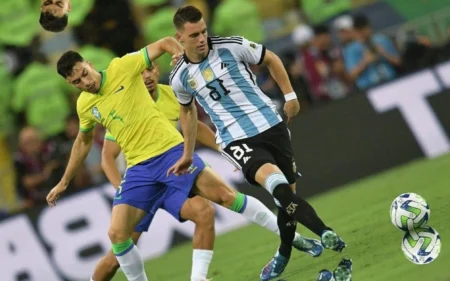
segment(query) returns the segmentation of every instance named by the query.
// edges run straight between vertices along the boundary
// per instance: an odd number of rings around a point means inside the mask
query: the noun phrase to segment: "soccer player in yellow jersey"
[[[50,206],[55,206],[56,201],[66,189],[71,179],[86,157],[92,145],[94,127],[96,123],[102,124],[115,138],[125,155],[127,163],[127,172],[116,193],[113,203],[112,216],[108,234],[112,244],[112,249],[128,281],[147,281],[142,259],[131,238],[133,231],[146,214],[153,214],[160,208],[166,208],[174,217],[179,218],[181,209],[191,193],[198,195],[241,214],[249,220],[278,233],[276,221],[265,214],[266,207],[257,199],[234,191],[195,154],[188,150],[184,152],[183,138],[156,106],[154,101],[148,97],[148,92],[140,74],[146,68],[151,66],[151,61],[157,58],[165,52],[175,55],[182,51],[181,47],[173,38],[167,37],[147,46],[140,51],[113,59],[106,70],[98,72],[76,52],[68,51],[62,55],[57,64],[58,73],[70,84],[83,91],[78,98],[77,110],[80,121],[80,131],[73,145],[71,155],[62,179],[47,195],[47,201]],[[181,157],[184,164],[190,162],[189,166],[174,170],[181,165],[175,165]],[[204,281],[203,277],[191,279],[191,281]],[[186,146],[193,149],[193,145],[186,141]]]
[[[206,278],[206,275],[212,255],[215,235],[214,226],[214,216],[215,212],[211,202],[199,196],[195,196],[186,200],[181,209],[178,219],[182,222],[186,220],[191,220],[195,225],[195,230],[193,240],[193,255],[191,275],[191,279],[200,278]],[[170,122],[173,127],[177,127],[180,107],[175,95],[170,86],[158,84],[159,70],[157,64],[153,64],[142,72],[142,76],[145,85],[151,97],[158,108]],[[121,176],[115,162],[121,150],[120,146],[116,142],[115,138],[110,132],[105,133],[105,140],[102,153],[102,167],[110,182],[117,188],[120,184],[121,180]],[[99,261],[94,271],[91,281],[108,281],[112,279],[119,267],[118,261],[111,250]],[[217,151],[218,147],[215,142],[215,137],[214,132],[205,124],[199,121],[198,130],[197,141]],[[150,225],[154,215],[149,213],[139,222],[131,236],[134,243],[136,244],[142,233],[148,231]],[[176,199],[174,196],[166,199],[172,201]],[[180,200],[184,201],[184,197]]]

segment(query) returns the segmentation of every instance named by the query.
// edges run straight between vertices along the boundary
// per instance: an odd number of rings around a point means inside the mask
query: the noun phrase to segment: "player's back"
[[[132,166],[141,162],[159,155],[173,147],[183,142],[181,135],[169,122],[165,116],[159,111],[154,102],[149,96],[140,74],[143,69],[150,64],[144,48],[142,52],[138,52],[114,59],[106,70],[101,72],[102,76],[102,82],[99,92],[95,94],[83,92],[78,99],[77,108],[80,118],[81,130],[90,130],[96,122],[100,123],[113,135],[123,151],[127,159],[128,166]]]
[[[211,118],[217,129],[218,141],[227,144],[234,140],[252,137],[274,126],[282,121],[273,102],[265,95],[256,83],[256,78],[249,68],[249,63],[261,63],[265,53],[265,48],[240,37],[209,37],[208,42],[210,51],[205,59],[199,63],[193,63],[185,56],[178,63],[172,72],[170,78],[171,85],[178,97],[181,104],[188,104],[195,97]]]

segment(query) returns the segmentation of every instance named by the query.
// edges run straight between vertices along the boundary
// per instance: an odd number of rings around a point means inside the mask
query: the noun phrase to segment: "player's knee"
[[[126,241],[130,236],[127,232],[122,229],[121,229],[111,226],[108,231],[108,235],[112,243],[120,243]]]
[[[196,207],[194,221],[197,225],[212,226],[214,226],[215,210],[213,206],[210,202],[206,200],[201,200],[204,201],[200,204],[197,204]]]
[[[236,191],[230,188],[226,185],[224,184],[223,188],[221,190],[220,197],[221,205],[228,208],[231,207],[236,199],[237,194]]]

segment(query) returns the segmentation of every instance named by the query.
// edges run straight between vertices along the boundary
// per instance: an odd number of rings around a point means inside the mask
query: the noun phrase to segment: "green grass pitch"
[[[289,264],[282,278],[288,281],[315,281],[319,271],[325,268],[333,270],[342,257],[353,258],[353,281],[450,281],[450,253],[447,248],[446,238],[450,236],[450,155],[431,160],[422,160],[363,180],[310,199],[309,201],[315,208],[324,221],[338,232],[348,245],[347,249],[341,254],[327,250],[317,259],[294,250]],[[209,272],[214,281],[259,281],[259,273],[275,252],[278,245],[278,238],[273,234],[257,226],[252,225],[216,238],[214,257]],[[400,247],[403,233],[391,224],[389,216],[390,204],[397,195],[406,192],[415,192],[423,196],[432,208],[429,224],[441,234],[442,248],[439,258],[428,265],[415,265],[405,258]],[[176,281],[189,280],[191,263],[191,247],[189,243],[175,248],[160,258],[146,262],[146,270],[150,280]],[[315,237],[300,224],[296,230],[306,236]],[[119,272],[113,281],[126,281],[123,273]]]

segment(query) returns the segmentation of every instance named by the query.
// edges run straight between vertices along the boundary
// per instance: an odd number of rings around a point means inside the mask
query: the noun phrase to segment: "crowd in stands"
[[[425,35],[408,30],[394,37],[378,32],[379,21],[375,32],[372,27],[372,18],[355,8],[375,5],[373,0],[145,0],[120,1],[98,0],[71,0],[72,8],[69,18],[69,28],[65,32],[54,34],[42,30],[38,24],[40,0],[3,0],[0,4],[0,79],[2,86],[0,93],[0,210],[0,216],[32,208],[45,203],[45,197],[50,188],[60,179],[70,154],[71,146],[78,132],[78,119],[74,108],[78,92],[69,86],[56,72],[55,64],[60,55],[68,49],[77,50],[98,69],[105,69],[112,58],[131,52],[159,39],[175,33],[172,18],[177,6],[190,4],[200,8],[209,24],[210,34],[225,36],[241,35],[252,41],[265,44],[282,57],[302,106],[302,110],[365,91],[370,88],[390,81],[400,76],[434,64],[450,57],[447,45],[438,45]],[[70,190],[77,191],[106,182],[101,166],[101,152],[105,130],[98,125],[95,129],[95,143],[86,161],[71,184]],[[252,70],[257,74],[259,87],[282,108],[282,94],[264,66],[253,66]],[[160,82],[166,83],[170,67],[170,56],[166,55],[157,61],[161,74]],[[200,118],[206,123],[210,123],[204,112],[199,109]]]

